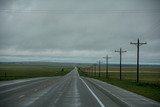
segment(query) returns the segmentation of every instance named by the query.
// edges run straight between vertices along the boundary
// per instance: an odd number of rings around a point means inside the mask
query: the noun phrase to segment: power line
[[[126,14],[131,13],[147,13],[152,14],[150,13],[155,14],[160,14],[160,9],[149,9],[147,10],[148,9],[142,10],[117,10],[119,9],[115,10],[117,9],[113,10],[72,10],[74,9],[66,10],[59,10],[61,9],[57,10],[53,10],[41,9],[25,10],[19,9],[21,10],[15,9],[0,9],[0,12],[16,13],[41,13],[56,14],[104,14],[119,13],[128,13]]]

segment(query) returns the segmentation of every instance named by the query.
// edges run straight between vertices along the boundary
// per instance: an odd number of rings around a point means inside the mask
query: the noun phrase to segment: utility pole
[[[90,69],[91,68],[87,67],[88,72],[87,72],[90,77]]]
[[[122,53],[126,52],[128,51],[125,51],[120,48],[120,50],[115,50],[115,52],[119,52],[120,54],[120,81],[121,79],[121,72],[122,66],[121,65],[122,57]]]
[[[94,76],[96,76],[96,64],[94,64]]]
[[[7,76],[6,73],[5,71],[5,73],[5,80]]]
[[[137,43],[135,43],[131,42],[129,43],[137,46],[137,84],[139,81],[139,47],[142,45],[147,44],[147,42],[140,42],[138,37]]]
[[[101,70],[100,59],[99,61],[99,78],[100,76],[100,70]]]
[[[106,57],[102,57],[106,59],[106,78],[109,78],[108,69],[108,59],[112,58],[111,57],[110,58],[107,54]]]
[[[92,76],[92,67],[90,65],[89,70],[90,68],[90,76]]]
[[[90,76],[92,76],[92,67],[90,65],[89,70],[90,68]]]
[[[88,66],[88,74],[90,77],[90,68]]]
[[[92,66],[92,76],[94,76],[94,63]]]

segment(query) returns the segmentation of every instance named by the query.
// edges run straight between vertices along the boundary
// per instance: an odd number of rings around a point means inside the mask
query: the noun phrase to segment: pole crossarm
[[[104,57],[103,58],[107,59],[105,58],[111,59],[113,57],[108,57],[110,56],[106,57],[108,56]]]
[[[115,50],[115,52],[120,52],[123,53],[128,51],[123,50],[117,51],[119,50]]]
[[[148,43],[146,42],[142,42],[144,43],[139,43],[139,46],[146,44]],[[137,47],[138,43],[136,43],[130,42],[130,44],[136,45]]]

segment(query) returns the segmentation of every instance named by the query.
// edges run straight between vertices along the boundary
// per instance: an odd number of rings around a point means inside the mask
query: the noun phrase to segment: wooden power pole
[[[120,54],[120,81],[121,79],[122,68],[121,64],[122,65],[121,63],[122,61],[122,53],[126,52],[128,51],[125,51],[120,48],[120,50],[115,50],[115,52],[119,52]]]
[[[139,82],[139,48],[141,45],[148,44],[145,42],[140,42],[138,37],[137,43],[130,42],[130,44],[136,45],[137,47],[137,82]]]
[[[106,57],[102,57],[106,59],[106,78],[109,78],[108,67],[108,59],[112,58],[111,57],[110,58],[107,54]]]

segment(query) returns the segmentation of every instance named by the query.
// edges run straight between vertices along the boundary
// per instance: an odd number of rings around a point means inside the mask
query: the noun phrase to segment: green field
[[[98,73],[99,73],[97,69],[96,75],[92,70],[88,71],[90,70],[83,71],[85,70],[79,70],[79,74],[82,76],[85,76],[101,80],[110,84],[112,84],[125,89],[136,93],[146,97],[150,98],[159,102],[160,102],[160,69],[158,66],[157,68],[153,68],[153,71],[152,68],[141,68],[140,74],[139,77],[139,83],[136,82],[136,73],[135,68],[127,68],[123,69],[122,74],[122,79],[120,82],[119,77],[119,73],[118,68],[110,68],[109,73],[109,78],[106,78],[106,74],[104,70],[105,70],[106,69],[102,69],[103,71],[100,72],[101,76],[99,77]]]
[[[4,65],[0,65],[0,80],[10,80],[17,79],[26,78],[41,77],[45,77],[58,76],[62,76],[66,74],[72,70],[73,68],[74,67],[69,67],[57,66],[41,64],[41,65],[36,64],[30,65],[32,64],[27,65],[23,64],[2,64]],[[64,69],[62,72],[62,68]]]

